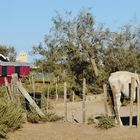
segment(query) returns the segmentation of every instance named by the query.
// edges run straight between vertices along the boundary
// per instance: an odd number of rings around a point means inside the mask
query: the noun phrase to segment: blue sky
[[[133,21],[134,23],[135,24],[140,22],[140,0],[0,0],[0,44],[4,45],[13,46],[15,47],[17,52],[21,50],[27,51],[27,52],[31,50],[31,48],[35,45],[37,45],[44,40],[44,35],[48,33],[52,25],[52,23],[51,19],[56,15],[54,11],[58,11],[58,12],[63,14],[64,10],[72,11],[73,15],[77,15],[81,9],[86,8],[91,8],[94,16],[98,24],[99,23],[103,23],[108,27],[114,29],[130,22]],[[33,61],[34,57],[30,55],[30,60]]]

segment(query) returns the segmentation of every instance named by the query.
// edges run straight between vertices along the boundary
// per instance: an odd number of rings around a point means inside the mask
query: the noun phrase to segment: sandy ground
[[[9,140],[139,140],[140,138],[140,129],[135,128],[123,127],[124,128],[117,127],[107,130],[102,130],[98,129],[93,126],[86,125],[80,124],[76,124],[60,122],[55,123],[37,124],[24,124],[23,128],[13,133],[10,133],[9,136],[10,137]]]
[[[32,124],[28,123],[24,124],[22,128],[14,132],[8,134],[9,138],[9,140],[139,140],[140,138],[140,129],[136,128],[135,121],[136,123],[136,118],[134,118],[134,125],[131,129],[128,125],[129,106],[125,107],[121,107],[121,110],[120,110],[123,121],[123,123],[127,126],[121,127],[117,126],[117,127],[106,130],[102,130],[98,128],[97,128],[93,125],[82,124],[82,110],[81,112],[82,106],[82,102],[78,102],[74,103],[68,103],[68,122],[64,122],[62,121],[60,122],[50,123]],[[95,100],[87,100],[86,105],[86,119],[90,116],[98,115],[103,114],[105,110],[103,101],[101,101],[101,98],[96,98],[96,102]],[[58,104],[56,107],[56,113],[59,115],[64,115],[64,104]],[[76,119],[79,123],[74,123],[73,120],[73,115],[75,120]],[[136,107],[134,107],[135,113],[134,111],[134,116],[136,113]]]

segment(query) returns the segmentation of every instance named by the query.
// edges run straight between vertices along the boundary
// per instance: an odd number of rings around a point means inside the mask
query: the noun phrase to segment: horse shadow
[[[128,116],[124,116],[126,117],[121,117],[122,124],[125,126],[128,126],[129,125],[129,121],[130,117]],[[132,121],[132,125],[137,125],[137,116],[133,116]]]

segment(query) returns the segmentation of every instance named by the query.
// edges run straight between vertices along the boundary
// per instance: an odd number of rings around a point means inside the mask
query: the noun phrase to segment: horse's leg
[[[119,111],[121,104],[120,100],[121,96],[121,92],[120,91],[116,91],[118,90],[114,87],[116,86],[112,86],[113,98],[114,102],[114,106],[115,114],[117,121],[120,126],[122,126],[122,122],[120,116],[120,112]]]

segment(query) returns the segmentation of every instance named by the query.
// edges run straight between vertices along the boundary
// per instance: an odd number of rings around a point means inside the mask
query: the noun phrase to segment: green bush
[[[6,138],[6,134],[10,131],[17,130],[15,129],[21,128],[21,124],[23,123],[22,117],[22,113],[23,111],[21,107],[21,106],[18,105],[18,104],[5,100],[5,98],[1,98],[0,101],[0,137],[2,138]]]
[[[99,117],[99,123],[95,126],[102,129],[108,129],[114,127],[115,127],[115,123],[114,119],[110,117],[107,115],[101,115],[100,119]]]
[[[16,104],[12,103],[8,103],[4,102],[2,103],[1,101],[0,106],[0,125],[6,124],[7,127],[12,129],[16,129],[21,127],[22,118],[22,114],[23,110],[22,111],[21,107]]]
[[[28,112],[27,115],[27,121],[33,123],[39,123],[40,119],[39,115],[35,112]]]
[[[0,98],[6,97],[6,87],[4,86],[0,86]]]
[[[47,113],[44,119],[44,121],[51,122],[59,121],[60,120],[64,118],[60,116],[59,116],[56,114],[52,112],[48,112],[50,113]]]
[[[30,111],[27,112],[27,121],[33,123],[46,122],[50,122],[57,121],[63,119],[63,117],[59,116],[52,112],[46,113],[45,111],[45,117],[41,118],[37,113],[34,108],[33,109],[30,105]]]
[[[0,138],[7,138],[7,135],[6,135],[8,131],[7,130],[6,126],[4,125],[0,125]]]
[[[42,94],[41,101],[41,108],[44,113],[47,112],[47,98],[43,95],[45,94]],[[50,110],[54,108],[51,101],[49,99],[48,104],[48,109]]]
[[[64,118],[60,116],[59,116],[54,113],[48,113],[44,116],[46,117],[41,118],[36,112],[28,112],[27,118],[28,122],[34,123],[45,122],[53,122],[58,121],[62,119]]]

